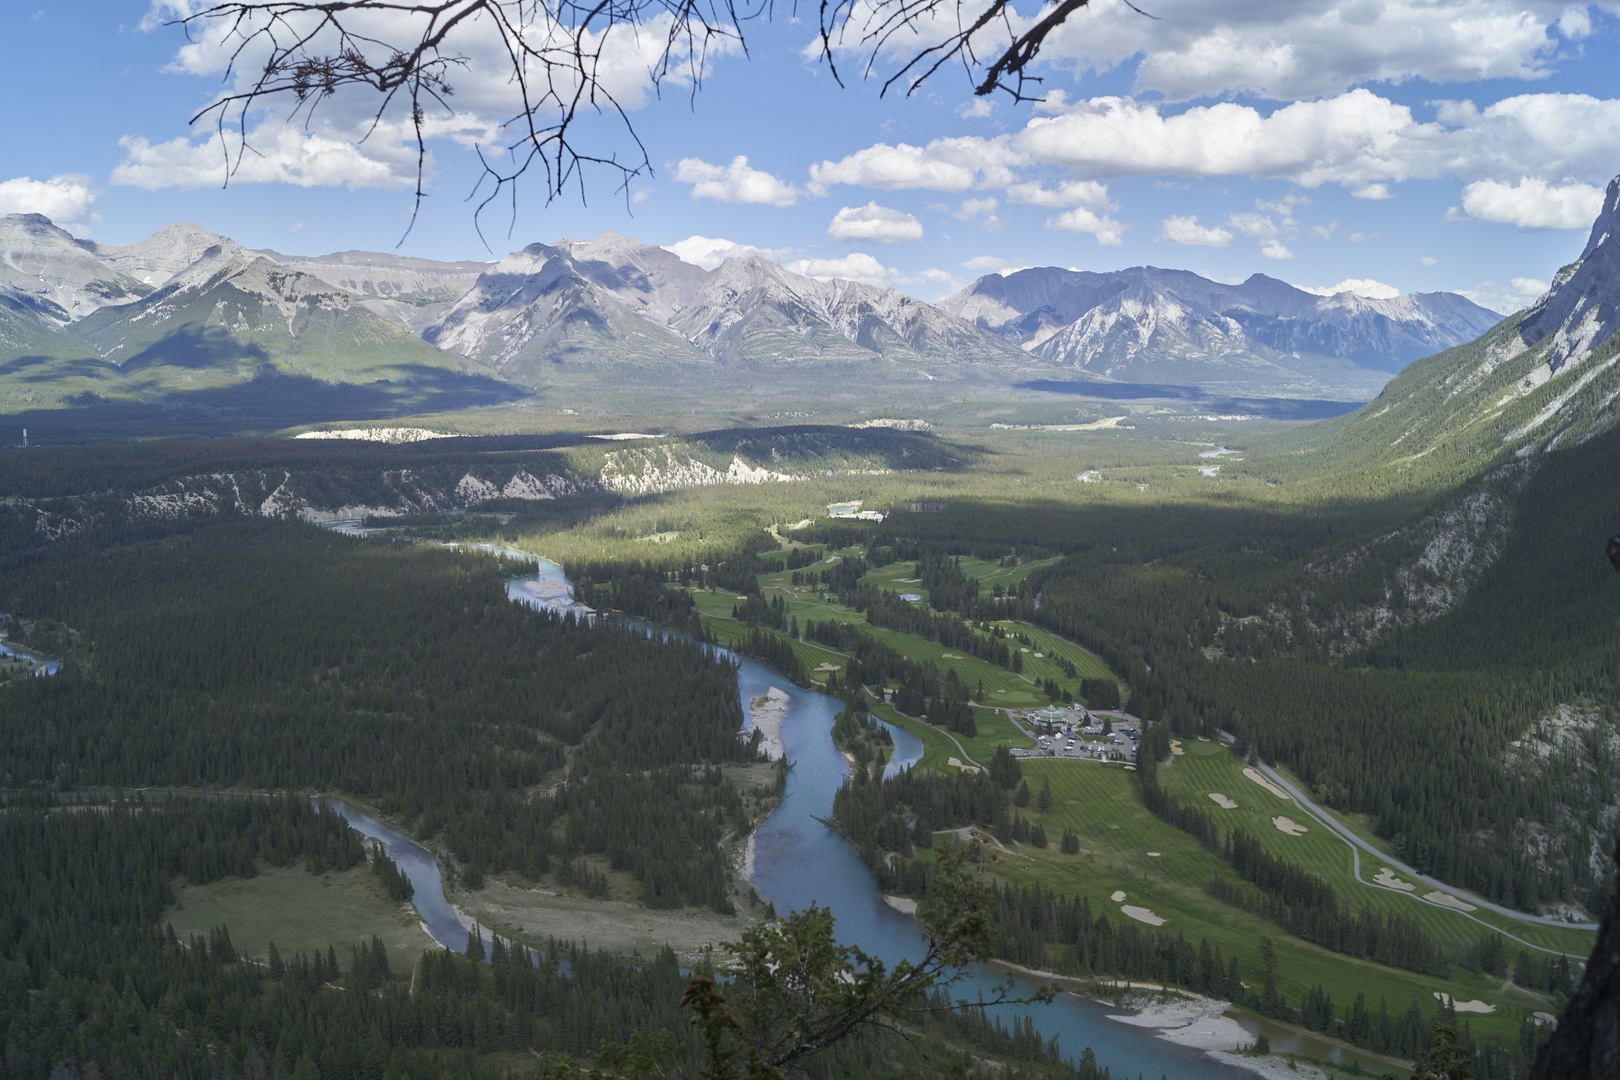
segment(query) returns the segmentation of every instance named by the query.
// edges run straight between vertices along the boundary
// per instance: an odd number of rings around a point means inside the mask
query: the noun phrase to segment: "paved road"
[[[1517,911],[1489,901],[1419,872],[1407,864],[1378,850],[1334,818],[1285,777],[1270,766],[1256,760],[1257,770],[1290,795],[1300,809],[1350,846],[1356,880],[1364,886],[1407,895],[1420,902],[1432,903],[1412,893],[1379,885],[1361,878],[1360,852],[1364,851],[1398,874],[1415,879],[1479,907],[1487,909],[1517,921],[1553,927],[1593,931],[1598,929],[1598,923],[1572,923]],[[1458,913],[1524,946],[1555,955],[1566,955],[1579,959],[1579,955],[1535,945],[1465,912]],[[1451,912],[1457,909],[1435,905]]]

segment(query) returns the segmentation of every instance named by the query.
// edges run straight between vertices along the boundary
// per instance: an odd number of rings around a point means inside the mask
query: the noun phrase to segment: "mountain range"
[[[1478,336],[1500,320],[1500,316],[1455,293],[1416,293],[1375,300],[1348,291],[1324,297],[1257,273],[1240,284],[1223,284],[1186,271],[1144,267],[1101,274],[1048,267],[984,277],[939,304],[941,308],[998,335],[1054,366],[1101,378],[1234,389],[1260,381],[1274,391],[1334,378],[1347,387],[1375,389],[1409,362]]]
[[[835,379],[840,387],[918,384],[937,379],[995,385],[1068,378],[1142,382],[1280,397],[1369,397],[1408,360],[1476,337],[1499,317],[1453,293],[1370,300],[1348,293],[1323,298],[1259,274],[1240,285],[1223,285],[1187,272],[1141,267],[1104,274],[1045,269],[982,278],[936,306],[891,289],[851,281],[810,279],[762,257],[732,258],[710,271],[611,231],[592,240],[530,245],[495,262],[448,262],[356,251],[313,257],[250,250],[195,225],[175,223],[134,244],[109,245],[75,237],[38,214],[0,217],[0,412],[113,402],[201,406],[249,417],[263,398],[318,397],[335,389],[353,417],[514,400],[563,383],[680,387],[698,393],[750,381],[807,388]]]

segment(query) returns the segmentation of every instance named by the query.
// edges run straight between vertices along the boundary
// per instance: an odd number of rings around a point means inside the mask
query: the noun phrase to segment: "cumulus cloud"
[[[1162,243],[1197,246],[1227,247],[1233,242],[1234,234],[1229,230],[1220,227],[1199,225],[1196,216],[1173,216],[1163,220],[1157,240]]]
[[[677,182],[693,184],[692,200],[707,198],[734,204],[754,204],[784,207],[796,203],[803,193],[797,187],[761,170],[749,166],[747,156],[738,155],[726,166],[713,165],[696,158],[684,158],[677,164],[674,175]]]
[[[1044,223],[1047,228],[1093,235],[1100,246],[1121,246],[1123,242],[1123,233],[1129,226],[1095,212],[1090,209],[1081,207],[1072,209],[1048,219]]]
[[[1266,214],[1256,213],[1235,213],[1229,216],[1229,224],[1238,232],[1255,239],[1259,245],[1263,256],[1269,259],[1279,260],[1295,258],[1294,252],[1285,245],[1284,241],[1292,238],[1298,232],[1293,219],[1286,217],[1279,221]]]
[[[1468,184],[1462,191],[1461,205],[1448,212],[1448,218],[1455,221],[1466,218],[1518,226],[1521,230],[1588,229],[1601,210],[1604,198],[1604,189],[1582,183],[1553,184],[1531,177],[1525,177],[1513,183],[1483,180]]]
[[[1506,284],[1488,281],[1472,289],[1458,289],[1459,293],[1478,304],[1504,315],[1511,314],[1530,305],[1549,289],[1549,283],[1531,277],[1516,277]]]
[[[992,197],[965,199],[953,214],[958,220],[969,221],[978,220],[983,228],[994,231],[1003,227],[1005,223],[996,213],[1001,204],[996,198]]]
[[[309,185],[339,183],[366,187],[416,181],[416,153],[408,95],[389,104],[374,131],[379,97],[367,88],[346,87],[306,108],[284,134],[280,120],[265,124],[250,134],[249,146],[273,160],[255,167],[252,152],[243,156],[241,180]],[[429,104],[423,119],[426,139],[501,150],[523,139],[528,128],[507,45],[486,12],[459,24],[448,49],[464,61],[452,74],[454,111]],[[656,100],[658,89],[694,83],[718,58],[741,51],[735,39],[704,40],[696,53],[674,51],[668,65],[661,63],[669,43],[682,41],[667,13],[637,24],[625,23],[581,35],[578,42],[591,61],[596,85],[621,110],[633,112]],[[175,52],[165,71],[205,79],[224,94],[245,92],[264,69],[270,37],[254,34],[267,25],[263,17],[239,25],[233,18],[204,19],[188,27],[187,42]],[[185,139],[159,143],[133,136],[124,142],[128,154],[115,181],[145,187],[202,186],[223,181],[208,159],[223,160],[223,151],[201,152]],[[562,116],[556,103],[574,100],[578,80],[566,70],[575,45],[575,30],[543,15],[524,25],[524,46],[565,62],[541,72],[539,59],[527,60],[530,86],[548,86],[556,96],[534,113],[542,129]],[[343,18],[352,35],[340,44],[379,66],[389,63],[396,47],[418,40],[432,13],[402,8],[350,11]],[[335,53],[340,45],[320,11],[277,15],[277,40],[307,36],[310,54]],[[152,32],[203,9],[195,0],[153,0],[140,26]],[[332,179],[323,165],[307,160],[316,148],[328,162],[339,159],[328,147],[292,146],[299,139],[346,145],[352,179]],[[628,132],[602,128],[603,135],[580,150],[605,156],[639,152]]]
[[[1371,279],[1346,279],[1334,285],[1325,287],[1316,287],[1301,285],[1295,286],[1303,291],[1317,295],[1331,297],[1346,292],[1369,299],[1391,299],[1401,295],[1401,291],[1396,287]]]
[[[1424,80],[1437,83],[1500,79],[1533,79],[1549,75],[1560,36],[1574,40],[1591,32],[1584,6],[1570,6],[1566,0],[1430,0],[1424,3],[1390,3],[1373,0],[1300,0],[1284,5],[1233,0],[1158,0],[1148,21],[1124,3],[1090,7],[1084,19],[1072,19],[1050,38],[1041,58],[1079,70],[1108,71],[1140,57],[1135,74],[1136,92],[1154,91],[1176,101],[1241,92],[1282,101],[1338,94],[1358,83]]]
[[[766,249],[721,238],[711,238],[699,235],[695,235],[664,247],[686,262],[711,270],[717,267],[727,258],[758,255],[775,260],[789,254],[790,249]]]
[[[924,234],[923,226],[912,214],[882,206],[873,201],[862,207],[844,207],[837,212],[828,228],[828,235],[834,239],[845,241],[864,241],[887,243],[920,241]]]
[[[1252,106],[1223,102],[1168,114],[1162,105],[1113,96],[1055,105],[1053,114],[1033,117],[1004,150],[1016,151],[1026,162],[1063,167],[1090,179],[1173,174],[1189,177],[1243,176],[1289,180],[1306,188],[1337,183],[1366,198],[1386,197],[1391,182],[1452,176],[1506,180],[1529,175],[1551,175],[1606,179],[1612,171],[1613,146],[1620,141],[1620,101],[1575,94],[1518,95],[1481,108],[1470,102],[1439,102],[1434,122],[1419,122],[1410,109],[1362,88],[1331,98],[1297,102],[1264,114]]]
[[[60,174],[47,180],[37,180],[24,176],[0,182],[0,214],[42,214],[62,228],[81,231],[100,220],[100,215],[93,212],[92,207],[96,196],[91,187],[91,177],[80,174]]]
[[[1437,262],[1437,258],[1430,256],[1421,256],[1419,259],[1420,263],[1425,266],[1434,266]]]
[[[820,192],[838,184],[869,187],[884,190],[930,190],[955,193],[982,187],[1003,186],[1017,181],[1013,169],[1024,162],[1022,156],[1009,147],[1006,135],[990,139],[962,137],[936,139],[923,148],[906,144],[876,144],[836,161],[825,160],[810,167],[812,188]]]
[[[1010,185],[1006,191],[1010,202],[1049,208],[1072,207],[1086,207],[1096,210],[1118,211],[1118,205],[1110,201],[1106,184],[1087,180],[1064,180],[1055,188],[1047,188],[1038,182],[1024,182]]]
[[[1245,0],[1156,0],[1149,20],[1128,4],[1092,5],[1048,36],[1040,59],[1078,74],[1111,72],[1135,64],[1134,92],[1160,94],[1173,101],[1244,94],[1281,101],[1328,96],[1359,84],[1421,80],[1438,83],[1501,79],[1536,79],[1551,74],[1561,41],[1579,41],[1593,33],[1588,5],[1559,0],[1425,0],[1421,3],[1377,0],[1298,0],[1286,4]],[[918,40],[941,40],[960,30],[958,9],[942,4],[923,13],[917,37],[895,35],[884,51],[890,60],[909,61]],[[1032,3],[1023,16],[1011,9],[971,37],[979,56],[999,54],[1016,34],[1028,29],[1047,11]],[[862,54],[868,42],[854,35],[834,46],[852,56]],[[873,6],[861,3],[857,21]]]
[[[234,145],[226,143],[217,132],[198,142],[182,137],[155,144],[144,138],[127,136],[119,140],[126,156],[111,172],[111,183],[145,189],[220,187],[227,181],[227,154],[235,168],[229,176],[231,183],[281,183],[300,187],[397,188],[415,183],[416,158],[414,150],[382,137],[363,148],[359,143],[271,122],[257,128],[248,136],[252,150],[237,157]]]
[[[888,285],[891,281],[907,279],[905,275],[897,269],[885,266],[870,254],[857,252],[837,259],[803,258],[782,264],[793,272],[824,281],[838,279],[853,280],[880,286]]]
[[[984,255],[972,258],[960,264],[963,268],[975,271],[984,271],[995,272],[1003,276],[1010,274],[1022,269],[1027,268],[1028,264],[1020,260],[1015,261],[993,256]]]

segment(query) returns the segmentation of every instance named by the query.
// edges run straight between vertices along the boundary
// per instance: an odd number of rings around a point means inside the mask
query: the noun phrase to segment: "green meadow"
[[[1177,740],[1178,749],[1185,749],[1159,768],[1161,784],[1181,801],[1213,812],[1222,830],[1241,826],[1270,851],[1329,881],[1344,899],[1380,912],[1395,912],[1417,918],[1425,932],[1445,942],[1464,942],[1494,928],[1531,945],[1584,957],[1592,947],[1592,933],[1525,922],[1479,907],[1468,913],[1453,911],[1419,899],[1435,891],[1434,887],[1396,875],[1396,880],[1415,887],[1410,891],[1373,884],[1385,864],[1362,851],[1360,879],[1355,874],[1351,846],[1298,808],[1294,800],[1281,798],[1243,774],[1244,764],[1225,744],[1209,740]],[[1278,818],[1304,826],[1303,834],[1294,835],[1276,827]],[[1225,810],[1208,796],[1220,792],[1239,805]],[[1524,945],[1508,940],[1510,956]]]
[[[1196,946],[1205,937],[1228,956],[1237,953],[1244,980],[1255,985],[1261,976],[1259,937],[1271,936],[1277,947],[1279,987],[1291,1003],[1301,1002],[1313,984],[1323,986],[1342,1015],[1362,992],[1376,1015],[1381,996],[1393,1015],[1405,1010],[1415,997],[1426,1017],[1435,1012],[1437,991],[1463,1002],[1479,1000],[1496,1007],[1493,1013],[1463,1013],[1475,1033],[1513,1041],[1525,1016],[1554,1008],[1549,996],[1454,966],[1448,979],[1422,975],[1339,954],[1290,936],[1259,916],[1217,903],[1208,893],[1208,883],[1218,874],[1231,875],[1223,860],[1189,836],[1150,814],[1140,802],[1135,773],[1121,765],[1031,758],[1021,764],[1032,791],[1049,781],[1055,801],[1047,815],[1026,811],[1045,827],[1051,846],[1043,850],[1016,843],[1000,849],[999,878],[1013,884],[1038,884],[1064,894],[1089,897],[1094,917],[1105,913],[1114,923],[1129,918],[1123,907],[1141,908],[1164,920],[1160,929],[1183,935]],[[1413,903],[1425,909],[1424,929],[1455,941],[1484,929],[1452,912]],[[1056,842],[1066,827],[1079,834],[1081,853],[1061,855]],[[1316,859],[1297,851],[1293,857],[1313,871],[1334,859],[1324,844]],[[1244,823],[1257,833],[1262,803],[1256,802],[1257,811]],[[1183,755],[1167,773],[1181,768],[1191,755]],[[1360,898],[1336,881],[1341,893]],[[1265,806],[1282,809],[1274,796]],[[1228,774],[1219,774],[1221,782],[1230,786]]]
[[[255,878],[226,878],[207,885],[176,887],[177,904],[165,912],[163,918],[183,941],[192,934],[206,936],[211,928],[226,926],[238,951],[262,961],[273,941],[284,958],[333,947],[345,970],[349,962],[347,946],[380,937],[396,970],[408,970],[422,952],[436,947],[412,906],[386,899],[368,868],[363,864],[347,871],[313,875],[300,868],[261,869]]]

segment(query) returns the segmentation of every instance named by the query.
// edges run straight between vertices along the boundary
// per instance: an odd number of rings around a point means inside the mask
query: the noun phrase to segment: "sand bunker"
[[[1558,1018],[1550,1013],[1538,1011],[1532,1014],[1538,1022],[1552,1024],[1556,1025]]]
[[[785,755],[781,738],[781,727],[790,698],[788,694],[779,688],[771,687],[766,694],[754,699],[750,704],[750,726],[744,731],[759,730],[762,736],[760,750],[769,760],[779,760]]]
[[[1454,1011],[1461,1013],[1475,1013],[1488,1014],[1495,1012],[1495,1006],[1480,1000],[1462,1001],[1451,999]],[[1447,999],[1447,995],[1435,990],[1434,997],[1443,1002]]]
[[[1464,902],[1455,897],[1440,891],[1434,891],[1422,897],[1428,902],[1455,910],[1466,912],[1471,912],[1476,910],[1475,906]]]
[[[828,663],[823,663],[816,668],[815,671],[828,672],[841,670],[840,669],[839,665]]]
[[[1044,653],[1037,651],[1032,654],[1034,658],[1044,658]]]
[[[954,757],[949,757],[947,761],[948,766],[953,767],[962,771],[983,772],[977,765],[963,763],[960,759]]]
[[[1137,767],[1134,765],[1128,764],[1124,766],[1124,770],[1131,771],[1137,771]]]
[[[1116,890],[1111,897],[1112,902],[1119,903],[1123,901],[1126,897],[1126,892],[1122,890]]]
[[[1133,919],[1150,925],[1157,926],[1163,925],[1165,920],[1157,915],[1149,909],[1131,905],[1122,905],[1121,912]]]
[[[943,659],[959,659],[964,658],[959,655],[947,652],[941,654]]]
[[[1272,818],[1272,824],[1280,831],[1292,836],[1302,835],[1307,831],[1307,827],[1293,821],[1289,818],[1284,816]]]
[[[1170,745],[1172,755],[1178,756],[1185,753],[1180,740],[1171,740]]]
[[[1161,857],[1162,853],[1155,851],[1149,851],[1145,853],[1149,857]]]
[[[1251,767],[1246,767],[1243,771],[1244,776],[1269,791],[1280,799],[1291,801],[1291,797],[1284,791]]]
[[[1237,808],[1238,803],[1222,793],[1214,792],[1209,794],[1209,798],[1217,803],[1224,809],[1232,809]]]
[[[1373,879],[1376,884],[1406,892],[1415,891],[1416,886],[1395,877],[1391,868],[1381,868],[1379,874]]]

